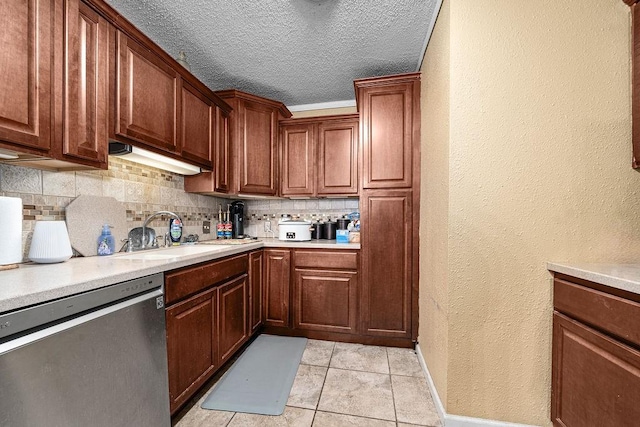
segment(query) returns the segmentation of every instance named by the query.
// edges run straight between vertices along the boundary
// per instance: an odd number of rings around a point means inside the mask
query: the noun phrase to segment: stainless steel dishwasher
[[[163,274],[157,274],[0,315],[0,426],[20,427],[63,426],[170,426],[165,320],[162,285]]]

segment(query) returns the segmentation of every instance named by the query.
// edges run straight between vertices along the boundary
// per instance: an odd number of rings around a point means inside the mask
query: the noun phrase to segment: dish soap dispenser
[[[173,246],[180,245],[180,240],[181,242],[183,224],[179,219],[173,218],[169,221],[170,239]]]
[[[99,256],[112,255],[115,251],[115,239],[110,230],[110,226],[104,223],[101,235],[98,239],[97,246],[97,253]]]

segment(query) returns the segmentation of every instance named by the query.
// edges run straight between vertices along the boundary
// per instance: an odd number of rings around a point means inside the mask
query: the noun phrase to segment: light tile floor
[[[416,354],[413,350],[313,340],[309,339],[284,412],[281,416],[268,416],[201,409],[200,404],[208,394],[208,390],[203,393],[195,405],[174,422],[176,427],[209,427],[226,426],[261,427],[265,426],[310,427],[340,427],[344,426],[363,427],[420,426],[439,427],[441,424]]]

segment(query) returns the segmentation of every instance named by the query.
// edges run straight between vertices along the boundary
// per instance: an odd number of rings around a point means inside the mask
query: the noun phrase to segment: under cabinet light
[[[7,160],[11,160],[18,159],[19,157],[17,153],[9,150],[1,149],[0,150],[0,159]]]
[[[130,161],[156,168],[183,175],[194,175],[201,172],[201,168],[193,165],[134,146],[117,142],[109,142],[109,155],[122,157]]]

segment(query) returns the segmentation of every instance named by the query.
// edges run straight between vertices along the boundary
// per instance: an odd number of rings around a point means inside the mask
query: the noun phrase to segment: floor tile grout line
[[[369,420],[382,421],[392,422],[398,424],[393,420],[392,420],[381,418],[374,418],[376,417],[357,415],[349,414],[338,412],[327,410],[319,410],[315,412],[320,412],[332,414],[337,415],[341,415],[349,417],[357,418],[361,418]]]
[[[387,355],[387,361],[389,369],[389,379],[391,390],[391,392],[392,402],[394,410],[394,414],[396,426],[398,425],[398,417],[396,405],[395,400],[395,394],[394,390],[390,364],[388,351],[384,351]]]
[[[228,427],[231,423],[235,416],[236,416],[237,412],[234,412],[233,414],[225,426],[226,427]]]
[[[316,404],[316,408],[314,414],[314,420],[315,418],[315,414],[317,413],[318,409],[322,396],[326,382],[326,381],[330,367],[332,356],[333,358],[333,353],[335,349],[335,342],[333,342],[333,344],[327,368],[325,374],[322,386],[318,397],[318,401]]]
[[[361,370],[357,369],[353,369],[337,367],[332,367],[330,366],[329,368],[343,371],[358,372],[365,373],[369,373],[381,375],[392,375],[388,372],[378,372]]]

